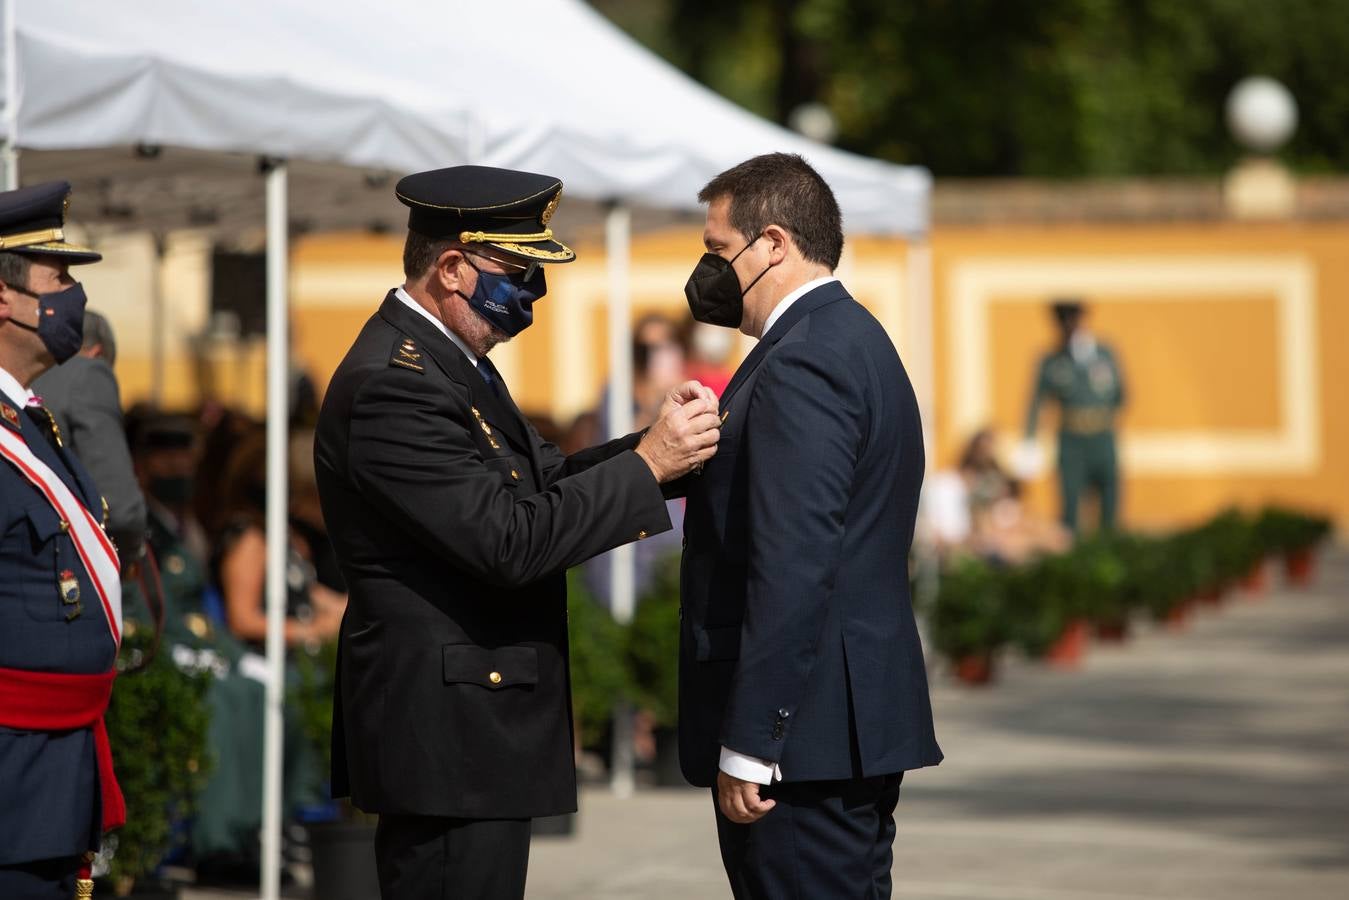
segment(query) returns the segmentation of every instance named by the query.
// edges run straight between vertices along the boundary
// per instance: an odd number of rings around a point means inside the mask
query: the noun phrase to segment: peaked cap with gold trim
[[[58,256],[71,265],[98,262],[103,258],[100,253],[91,249],[66,242],[64,221],[71,191],[71,183],[64,181],[53,181],[0,193],[0,251]]]
[[[398,199],[410,208],[408,229],[427,237],[457,240],[467,244],[482,244],[515,256],[544,263],[563,263],[575,260],[575,251],[555,239],[549,224],[561,198],[562,182],[555,177],[499,168],[465,165],[418,173],[402,178],[395,189]]]

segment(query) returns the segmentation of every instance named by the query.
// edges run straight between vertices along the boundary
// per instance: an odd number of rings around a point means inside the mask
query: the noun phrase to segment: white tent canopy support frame
[[[214,5],[142,0],[130,7],[98,0],[3,0],[3,161],[6,187],[18,186],[18,151],[35,177],[69,177],[82,197],[122,192],[130,201],[75,206],[77,224],[164,232],[188,224],[229,230],[243,225],[229,213],[265,195],[268,262],[268,646],[269,664],[264,897],[277,897],[279,865],[279,734],[273,731],[281,700],[279,633],[275,626],[285,610],[284,572],[286,239],[296,207],[306,205],[305,224],[318,230],[345,225],[374,197],[342,182],[350,168],[367,170],[365,187],[385,191],[382,210],[394,207],[378,177],[468,162],[551,173],[563,179],[567,197],[597,203],[621,197],[624,210],[697,210],[696,192],[711,176],[751,156],[772,151],[801,152],[835,189],[848,231],[915,238],[927,232],[930,177],[925,170],[866,159],[815,143],[746,113],[643,50],[580,0],[518,0],[508,8],[489,4],[387,0],[376,15],[356,0],[250,0]],[[177,193],[163,191],[160,147],[222,164],[215,204],[204,206],[195,184]],[[461,36],[511,32],[510,42],[464,40],[456,44],[456,72],[484,73],[483,84],[446,82],[442,29],[431,26],[448,13]],[[620,341],[627,361],[627,309],[611,310],[611,363]],[[625,364],[611,366],[612,391],[631,391]],[[916,322],[931,322],[929,292],[914,295]],[[268,172],[265,193],[252,160],[289,160]],[[84,162],[80,175],[67,175],[61,167],[74,150]],[[612,260],[614,285],[625,288],[627,261]],[[930,348],[918,348],[928,361],[914,371],[930,373]],[[930,420],[930,385],[919,387]],[[514,27],[521,20],[547,23],[531,30]],[[301,189],[306,168],[317,174]]]

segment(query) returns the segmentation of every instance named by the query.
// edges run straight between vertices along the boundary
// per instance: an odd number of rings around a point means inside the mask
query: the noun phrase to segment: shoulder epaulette
[[[419,362],[421,355],[412,339],[404,337],[396,346],[390,358],[390,365],[394,365],[419,372],[424,372],[424,366]]]

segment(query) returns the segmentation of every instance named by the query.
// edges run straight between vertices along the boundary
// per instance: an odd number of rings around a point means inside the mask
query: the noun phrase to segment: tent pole
[[[909,360],[905,361],[912,375],[921,415],[925,455],[929,471],[934,467],[935,403],[935,336],[932,285],[932,253],[929,239],[925,235],[907,238],[909,289],[909,318],[911,338]]]
[[[164,375],[166,348],[166,320],[164,298],[164,271],[167,243],[167,234],[161,231],[157,231],[152,234],[154,250],[154,271],[151,288],[151,399],[154,406],[163,408]]]
[[[266,652],[268,673],[265,714],[261,886],[264,900],[279,898],[281,866],[283,719],[285,660],[284,623],[286,612],[287,484],[288,399],[287,394],[287,267],[288,259],[287,170],[284,161],[273,160],[266,167],[266,379],[267,411],[266,434]]]
[[[609,279],[608,349],[609,363],[609,439],[621,437],[631,432],[633,400],[630,313],[630,240],[631,216],[628,207],[616,202],[610,207],[606,219],[606,255]],[[632,735],[632,710],[626,702],[620,702],[615,705],[611,773],[611,791],[621,797],[631,796],[634,788],[634,765]],[[612,613],[617,622],[624,625],[631,621],[635,606],[634,547],[629,543],[610,552],[610,592]]]
[[[6,123],[5,139],[0,153],[3,162],[4,190],[16,190],[19,184],[18,135],[18,107],[19,103],[16,4],[15,0],[4,0],[5,107],[4,112]]]

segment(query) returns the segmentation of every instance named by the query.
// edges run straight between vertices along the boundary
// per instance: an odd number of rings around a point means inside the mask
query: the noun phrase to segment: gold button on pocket
[[[648,533],[645,529],[638,532],[637,538],[640,540],[646,539],[648,537]]]
[[[512,469],[510,475],[515,480],[520,480],[520,476],[517,470]]]
[[[499,684],[503,681],[502,676],[499,672],[494,671],[489,674],[488,679],[493,684]]]

